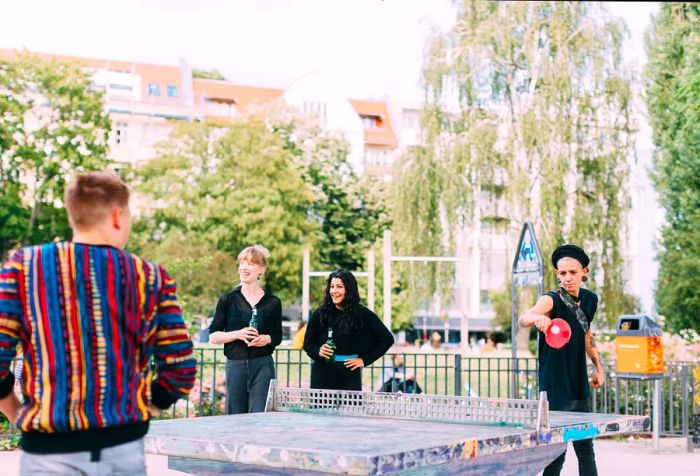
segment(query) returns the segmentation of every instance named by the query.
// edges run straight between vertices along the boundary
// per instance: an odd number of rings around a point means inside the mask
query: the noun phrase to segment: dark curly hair
[[[324,298],[320,306],[320,320],[322,325],[327,326],[333,326],[338,333],[347,334],[355,331],[362,327],[362,322],[358,310],[360,305],[360,301],[357,281],[354,275],[350,271],[343,269],[339,269],[329,274],[324,292]],[[343,283],[345,288],[345,295],[341,304],[341,314],[339,319],[335,323],[334,320],[338,313],[338,311],[330,295],[330,289],[331,283],[334,278],[340,279]]]

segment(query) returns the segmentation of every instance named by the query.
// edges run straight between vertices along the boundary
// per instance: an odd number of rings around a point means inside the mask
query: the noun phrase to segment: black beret
[[[570,244],[566,244],[556,248],[552,255],[552,264],[556,270],[558,261],[562,259],[567,257],[575,259],[581,263],[584,268],[588,266],[590,261],[589,257],[587,255],[583,249],[575,245]]]

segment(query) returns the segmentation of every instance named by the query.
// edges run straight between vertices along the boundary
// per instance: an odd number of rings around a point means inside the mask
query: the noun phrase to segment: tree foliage
[[[660,266],[656,298],[658,312],[666,316],[666,322],[673,331],[690,328],[700,331],[700,223],[700,112],[700,5],[690,2],[662,3],[658,16],[654,20],[647,39],[648,61],[646,72],[646,84],[647,102],[656,150],[654,161],[655,183],[666,212],[666,223],[662,231],[661,247],[658,258]]]
[[[230,125],[193,123],[179,125],[166,143],[159,147],[157,156],[135,172],[138,207],[145,211],[135,224],[134,240],[130,245],[134,250],[165,265],[177,280],[187,314],[210,314],[218,296],[238,283],[235,256],[246,246],[259,242],[269,248],[271,257],[264,284],[267,289],[281,297],[286,307],[300,297],[302,250],[307,247],[313,250],[314,269],[330,269],[343,266],[355,271],[364,267],[366,252],[378,235],[387,214],[373,194],[373,190],[355,175],[347,161],[347,143],[315,128],[306,128],[295,119],[270,119],[266,122],[250,117]],[[314,301],[320,300],[319,279],[315,288]]]
[[[224,75],[216,69],[212,70],[194,69],[192,71],[192,77],[195,78],[207,79],[225,81],[226,79]]]
[[[162,264],[182,268],[185,273],[178,276],[181,292],[191,304],[190,312],[208,314],[213,308],[217,296],[237,283],[236,255],[247,246],[258,243],[270,248],[271,257],[265,280],[266,288],[286,300],[295,297],[294,290],[300,287],[301,250],[312,242],[315,226],[307,220],[307,210],[313,199],[311,191],[294,168],[292,157],[281,137],[270,131],[261,121],[251,120],[224,127],[198,123],[182,124],[173,133],[170,141],[161,145],[157,156],[139,170],[136,189],[143,195],[146,209],[140,229],[147,232],[135,246],[145,255],[163,256]],[[173,245],[172,254],[168,256],[168,245]]]
[[[274,130],[287,140],[287,147],[295,157],[295,165],[305,182],[312,188],[314,199],[309,210],[309,217],[319,225],[314,257],[320,264],[334,269],[344,268],[354,272],[365,269],[367,251],[389,225],[389,214],[383,203],[386,191],[377,178],[370,175],[359,175],[348,161],[349,144],[340,136],[320,130],[318,126],[307,124],[297,116],[279,116],[274,119]]]
[[[510,252],[514,249],[522,221],[529,219],[534,223],[544,254],[563,242],[577,242],[591,251],[593,284],[602,295],[600,312],[611,321],[625,308],[623,262],[626,216],[630,206],[628,183],[630,160],[633,150],[630,76],[621,65],[621,44],[625,26],[605,15],[604,7],[586,2],[493,2],[465,1],[460,5],[454,27],[446,34],[433,38],[423,71],[426,101],[421,121],[423,134],[422,145],[406,154],[397,166],[393,200],[397,236],[403,252],[414,254],[454,254],[461,229],[470,241],[477,228],[488,226],[507,236]],[[449,289],[454,271],[435,271],[428,281]],[[426,289],[424,276],[411,277],[415,290]],[[547,276],[548,286],[554,285],[554,272]]]
[[[0,256],[4,256],[9,250],[18,245],[69,237],[70,233],[62,201],[65,185],[74,171],[101,169],[107,165],[107,140],[111,124],[104,108],[102,93],[91,88],[89,75],[76,64],[44,60],[29,54],[18,54],[16,58],[0,61]]]

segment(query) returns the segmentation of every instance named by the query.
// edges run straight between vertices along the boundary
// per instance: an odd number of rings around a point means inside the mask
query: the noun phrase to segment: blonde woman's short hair
[[[259,243],[255,245],[247,247],[240,252],[237,258],[238,263],[245,261],[262,266],[267,268],[268,263],[268,259],[270,255],[269,250]]]

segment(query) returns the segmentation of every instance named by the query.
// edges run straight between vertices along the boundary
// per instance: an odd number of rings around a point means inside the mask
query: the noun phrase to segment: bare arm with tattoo
[[[585,339],[585,346],[586,352],[595,368],[595,371],[590,384],[595,388],[598,388],[602,386],[605,380],[605,375],[601,360],[591,328],[586,332]]]

